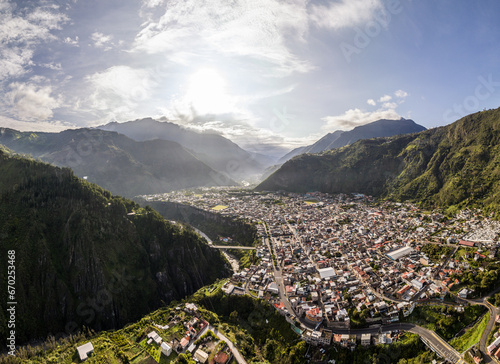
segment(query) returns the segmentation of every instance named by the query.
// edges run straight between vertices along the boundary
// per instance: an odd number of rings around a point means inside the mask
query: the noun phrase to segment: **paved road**
[[[485,306],[490,312],[490,318],[484,331],[480,339],[479,344],[479,349],[483,353],[484,363],[498,363],[498,361],[494,358],[488,354],[487,347],[488,346],[487,339],[490,333],[494,327],[496,318],[499,313],[498,308],[494,306],[487,301],[487,298],[491,295],[495,294],[499,289],[497,289],[485,298],[481,299],[468,300],[466,299],[458,299],[461,301],[473,304],[477,304]]]
[[[239,364],[247,364],[247,362],[246,361],[238,350],[233,343],[216,328],[210,325],[207,327],[214,332],[217,336],[220,339],[226,342],[226,343],[232,352],[234,357]]]
[[[460,354],[443,339],[434,332],[419,326],[415,325],[412,329],[406,330],[418,334],[422,338],[423,338],[427,345],[435,349],[441,356],[445,358],[449,361],[453,363],[466,363],[463,359]]]
[[[275,281],[278,287],[279,295],[280,300],[284,303],[285,307],[288,311],[290,314],[294,314],[295,312],[291,306],[287,296],[286,297],[285,287],[282,276],[282,268],[274,266],[274,259],[273,261],[273,272]],[[265,242],[267,245],[270,252],[273,251],[272,249],[271,251],[271,243],[268,238],[264,238]],[[274,249],[275,252],[277,250],[275,249]],[[276,245],[273,246],[276,247]]]
[[[442,338],[432,331],[411,323],[394,323],[396,324],[383,325],[380,327],[374,327],[359,329],[333,329],[332,331],[336,334],[354,334],[359,335],[367,333],[373,334],[377,334],[381,332],[395,331],[398,330],[411,332],[417,334],[423,339],[426,344],[434,349],[444,358],[453,363],[465,363],[459,353]]]
[[[247,364],[246,360],[245,360],[241,354],[231,341],[216,328],[210,324],[207,326],[200,332],[199,337],[200,337],[205,334],[208,330],[210,330],[216,334],[219,339],[225,341],[228,346],[230,349],[234,357],[239,364]]]

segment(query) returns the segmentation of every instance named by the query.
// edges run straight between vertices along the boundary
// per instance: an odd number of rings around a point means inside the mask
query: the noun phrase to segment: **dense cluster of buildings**
[[[248,191],[208,189],[199,193],[181,192],[146,197],[192,205],[216,213],[245,219],[255,224],[264,243],[257,248],[258,264],[235,273],[227,291],[238,294],[249,293],[259,297],[270,295],[276,300],[276,306],[290,321],[302,327],[301,331],[305,340],[314,343],[325,343],[335,341],[347,346],[353,343],[352,337],[332,335],[331,328],[348,328],[361,319],[369,323],[390,323],[410,314],[418,301],[431,298],[442,298],[453,284],[459,283],[450,278],[468,267],[468,259],[457,259],[454,254],[460,247],[480,246],[473,259],[483,259],[496,254],[500,224],[471,211],[464,211],[454,218],[448,218],[439,213],[421,212],[415,205],[396,203],[373,204],[370,197],[362,195],[332,195],[320,193],[299,194],[259,193]],[[452,247],[450,255],[432,259],[420,250],[427,244]],[[361,343],[388,341],[388,335],[381,335],[377,338],[361,338]],[[465,298],[469,292],[461,290]]]

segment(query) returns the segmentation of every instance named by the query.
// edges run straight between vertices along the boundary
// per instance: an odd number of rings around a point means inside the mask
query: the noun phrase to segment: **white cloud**
[[[384,103],[383,104],[383,108],[388,109],[393,109],[397,108],[398,104],[399,103],[393,102],[386,102]]]
[[[367,104],[371,106],[377,106],[378,103],[381,103],[376,111],[366,111],[359,108],[350,109],[340,115],[334,116],[328,116],[321,119],[325,122],[321,129],[327,132],[332,132],[336,130],[340,130],[351,129],[357,126],[362,125],[381,119],[388,119],[397,120],[401,118],[401,117],[396,110],[398,106],[404,102],[404,100],[408,95],[408,93],[402,90],[398,90],[393,93],[398,98],[396,101],[392,101],[392,96],[387,94],[382,96],[376,101],[373,99],[368,99]]]
[[[90,96],[82,102],[82,111],[93,112],[95,111],[104,112],[111,120],[116,118],[125,120],[136,115],[135,110],[139,104],[145,102],[151,95],[151,90],[155,83],[152,79],[151,75],[147,70],[141,69],[137,69],[127,66],[113,66],[102,72],[95,73],[86,78],[90,88]]]
[[[386,94],[378,99],[378,102],[382,103],[378,109],[374,111],[367,111],[357,108],[350,109],[340,115],[334,116],[327,116],[321,119],[325,122],[321,129],[327,132],[332,132],[336,130],[340,130],[351,129],[357,126],[366,124],[381,119],[399,120],[401,117],[396,110],[399,105],[404,102],[404,98],[409,94],[402,90],[398,90],[393,94],[400,99],[396,102],[389,102],[392,100],[392,96]],[[376,106],[377,102],[373,99],[368,99],[366,103],[372,106]]]
[[[64,38],[63,42],[70,45],[78,47],[79,45],[79,37],[77,36],[75,36],[75,39],[73,39],[70,37],[68,37]]]
[[[94,43],[94,46],[98,48],[102,48],[106,51],[112,49],[111,45],[112,45],[111,41],[113,37],[112,35],[106,35],[102,33],[99,32],[95,32],[91,34],[91,38]]]
[[[199,116],[192,118],[188,116],[180,115],[166,119],[168,120],[184,126],[184,127],[201,132],[209,132],[221,135],[229,139],[245,149],[257,152],[267,153],[276,157],[280,157],[286,153],[290,149],[300,146],[312,144],[320,138],[318,135],[298,138],[292,138],[284,136],[272,130],[255,127],[249,115],[226,114],[224,115],[211,115]]]
[[[381,102],[387,102],[391,100],[392,98],[393,97],[389,95],[385,95],[381,97],[380,97],[378,101]]]
[[[164,0],[143,0],[143,6],[147,7],[148,8],[153,8],[163,4],[164,2]]]
[[[45,9],[40,7],[36,8],[32,12],[28,14],[27,18],[31,23],[35,24],[44,29],[52,30],[55,29],[61,29],[61,25],[68,21],[68,17],[64,14],[59,12],[54,12],[59,8],[50,6]]]
[[[15,82],[9,85],[10,91],[6,93],[4,100],[4,104],[9,107],[13,115],[22,120],[33,121],[47,121],[53,117],[53,110],[60,107],[62,104],[61,98],[52,96],[52,88],[49,86],[39,86],[33,83],[23,83]]]
[[[32,59],[34,52],[32,49],[17,47],[13,47],[5,48],[0,45],[0,82],[10,77],[17,77],[22,75],[26,73],[27,71],[26,67],[33,65]]]
[[[229,2],[222,0],[208,1],[201,5],[195,0],[179,0],[170,2],[165,13],[156,21],[147,21],[143,28],[136,37],[134,51],[154,54],[163,53],[172,61],[186,61],[186,54],[202,56],[207,53],[222,56],[245,56],[260,61],[264,61],[274,67],[273,71],[265,70],[271,74],[287,75],[293,72],[307,72],[314,68],[307,60],[300,59],[288,46],[290,40],[302,42],[308,31],[308,19],[306,5],[306,0],[298,0],[294,2],[283,2],[275,0],[258,0],[252,1],[240,0]]]
[[[347,110],[344,114],[336,116],[328,116],[321,119],[327,123],[321,129],[328,132],[332,132],[336,130],[344,130],[349,129],[376,121],[380,119],[388,119],[397,120],[402,117],[393,109],[386,109],[382,108],[372,112],[368,112],[357,108]]]
[[[332,29],[338,29],[357,26],[368,22],[376,15],[377,11],[384,11],[384,6],[381,0],[342,0],[340,1],[332,2],[327,5],[312,5],[310,18],[313,23],[320,27]]]
[[[10,77],[18,77],[28,72],[28,68],[33,65],[32,59],[36,48],[39,44],[56,39],[50,31],[60,29],[62,24],[68,21],[68,18],[53,7],[48,6],[46,7],[40,6],[30,10],[25,8],[17,7],[15,11],[13,7],[5,1],[1,3],[0,12],[0,17],[2,20],[0,23],[0,82]]]
[[[58,132],[75,127],[74,125],[66,124],[56,121],[52,122],[38,121],[22,121],[18,120],[8,117],[0,115],[0,124],[2,128],[9,128],[14,129],[20,131],[31,131],[54,132]]]
[[[408,95],[409,94],[405,91],[401,90],[396,90],[398,91],[395,91],[394,95],[398,98],[403,99],[407,97]]]
[[[42,67],[57,71],[61,71],[62,70],[62,66],[61,63],[43,63],[41,64],[37,64],[41,67]]]

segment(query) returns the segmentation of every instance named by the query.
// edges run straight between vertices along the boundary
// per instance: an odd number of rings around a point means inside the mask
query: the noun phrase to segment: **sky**
[[[92,127],[113,121],[122,122],[148,117],[180,124],[195,130],[220,133],[247,149],[280,156],[293,147],[311,144],[330,131],[345,130],[383,118],[393,119],[408,118],[428,128],[449,124],[467,114],[500,106],[500,29],[498,0],[335,0],[325,1],[303,0],[134,0],[70,0],[12,1],[0,0],[0,126],[26,131],[59,131],[70,128]]]

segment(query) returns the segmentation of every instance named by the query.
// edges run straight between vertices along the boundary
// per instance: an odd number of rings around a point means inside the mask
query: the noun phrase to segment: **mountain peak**
[[[411,200],[423,203],[425,207],[472,206],[483,206],[490,212],[500,203],[498,164],[500,164],[500,157],[497,151],[500,144],[500,108],[469,115],[449,125],[420,132],[381,139],[366,139],[341,149],[337,149],[321,155],[303,155],[288,162],[257,187],[257,189],[273,190],[282,189],[296,192],[309,191],[317,191],[333,193],[361,193],[399,200]],[[412,124],[413,120],[405,120],[405,124]],[[402,121],[391,121],[396,124]]]
[[[313,144],[305,147],[295,149],[291,152],[281,158],[279,162],[283,163],[292,158],[298,155],[308,153],[320,153],[345,146],[351,144],[360,139],[369,139],[379,137],[384,137],[419,132],[427,129],[411,120],[402,117],[398,120],[390,119],[382,119],[366,124],[357,126],[353,129],[349,131],[338,130],[327,134]]]
[[[199,159],[212,168],[227,175],[231,178],[240,181],[259,174],[263,171],[264,168],[259,159],[230,140],[220,135],[212,133],[200,133],[168,121],[159,121],[149,117],[116,124],[108,124],[98,127],[100,129],[119,132],[136,141],[144,141],[158,139],[176,142],[191,152]],[[237,165],[237,168],[227,167]]]

